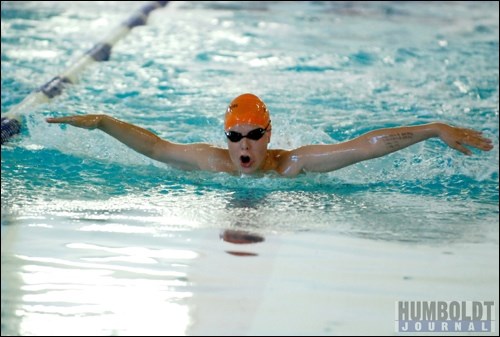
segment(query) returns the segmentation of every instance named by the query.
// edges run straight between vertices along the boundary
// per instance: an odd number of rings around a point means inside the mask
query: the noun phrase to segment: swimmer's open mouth
[[[248,156],[241,156],[240,159],[243,164],[246,164],[250,162],[250,157]]]

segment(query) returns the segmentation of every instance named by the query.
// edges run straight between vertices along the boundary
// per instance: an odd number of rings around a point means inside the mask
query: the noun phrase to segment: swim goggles
[[[240,133],[235,131],[231,131],[225,132],[226,135],[228,139],[232,142],[239,142],[241,139],[246,138],[253,140],[257,140],[261,139],[268,130],[269,124],[270,126],[270,120],[268,124],[263,130],[263,128],[259,128],[252,130],[245,135],[243,135]]]

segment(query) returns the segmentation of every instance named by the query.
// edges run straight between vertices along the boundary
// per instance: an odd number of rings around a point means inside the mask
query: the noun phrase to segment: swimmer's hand
[[[491,139],[482,136],[482,132],[471,129],[458,127],[454,127],[443,123],[436,123],[438,135],[442,141],[452,148],[456,150],[461,152],[466,155],[471,155],[472,151],[465,146],[469,146],[485,151],[490,151],[493,147]]]
[[[45,120],[49,123],[60,123],[69,124],[73,126],[92,130],[93,129],[98,128],[101,121],[104,115],[89,114],[87,115],[83,115],[69,116],[54,118],[48,118]]]

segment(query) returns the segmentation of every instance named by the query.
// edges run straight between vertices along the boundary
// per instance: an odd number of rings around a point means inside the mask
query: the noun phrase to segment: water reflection
[[[258,234],[253,233],[246,231],[234,229],[228,229],[223,231],[220,235],[221,239],[227,242],[235,244],[252,244],[262,242],[264,241],[264,237]],[[253,252],[232,250],[226,250],[227,253],[232,255],[239,256],[256,256],[259,255]]]
[[[41,244],[45,250],[36,253],[40,247],[33,243],[32,238],[19,234],[16,239],[16,246],[2,249],[2,335],[185,335],[191,320],[189,302],[193,294],[188,287],[190,282],[186,266],[199,257],[197,252],[180,248],[159,248],[166,243],[163,238],[141,237],[136,235],[122,238],[126,243],[108,242],[105,236],[93,236],[93,244],[80,237],[80,242],[63,243],[66,232],[56,228],[29,227]],[[133,242],[137,239],[141,241],[148,239],[150,244],[140,247]],[[86,232],[72,231],[74,239]],[[48,249],[43,243],[51,242],[52,250]],[[24,231],[27,227],[19,224]]]
[[[258,229],[263,220],[259,212],[259,207],[265,204],[265,200],[269,192],[264,191],[246,190],[236,192],[232,194],[227,207],[229,216],[233,216],[237,218],[230,229],[224,229],[220,234],[220,238],[226,242],[239,245],[246,245],[260,243],[265,241],[264,236],[255,232],[249,231],[248,228]],[[257,256],[258,254],[252,251],[246,251],[230,249],[225,251],[229,254],[237,256]]]
[[[240,230],[225,230],[221,233],[221,237],[224,241],[229,242],[236,244],[249,244],[256,243],[264,241],[264,237],[260,235]]]

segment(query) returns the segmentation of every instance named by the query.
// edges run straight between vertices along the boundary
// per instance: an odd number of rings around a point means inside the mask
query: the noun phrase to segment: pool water
[[[23,132],[2,147],[2,335],[212,335],[293,334],[298,335],[394,334],[395,302],[405,300],[432,301],[499,301],[499,178],[498,174],[499,80],[499,2],[173,2],[151,13],[146,26],[136,27],[113,48],[110,60],[87,67],[77,82],[48,103],[23,112]],[[175,142],[208,142],[224,147],[223,115],[229,100],[244,92],[254,92],[268,104],[273,122],[272,148],[294,148],[302,145],[342,142],[377,128],[441,121],[482,130],[495,146],[490,152],[464,156],[434,138],[387,156],[328,173],[310,173],[291,179],[269,174],[254,177],[179,170],[141,156],[104,133],[45,123],[45,117],[101,112],[141,126]],[[2,6],[1,97],[2,117],[34,90],[58,74],[145,2],[3,2]]]

